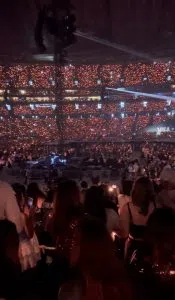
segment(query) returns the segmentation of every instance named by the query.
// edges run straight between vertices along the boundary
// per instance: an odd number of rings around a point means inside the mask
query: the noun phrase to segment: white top
[[[108,209],[107,207],[106,212],[107,221],[106,226],[108,231],[111,236],[112,232],[117,232],[115,233],[119,232],[119,217],[116,212],[112,209]]]
[[[16,200],[15,193],[12,188],[8,183],[1,181],[0,182],[0,219],[6,219],[14,223],[16,226],[18,233],[19,233],[22,231],[23,227],[23,222],[21,218],[21,214]]]
[[[151,203],[149,206],[148,210],[148,214],[145,216],[142,214],[140,214],[140,208],[136,206],[131,202],[130,201],[129,205],[132,216],[132,220],[135,225],[146,225],[147,222],[150,216],[154,209],[154,205]],[[120,221],[119,219],[120,225],[120,234],[122,238],[127,238],[129,234],[130,226],[130,216],[129,211],[127,203],[122,209],[120,213]]]

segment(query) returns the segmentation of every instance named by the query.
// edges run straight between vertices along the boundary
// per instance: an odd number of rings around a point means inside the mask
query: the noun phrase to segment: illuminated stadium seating
[[[73,140],[80,141],[99,141],[111,138],[115,140],[119,138],[129,140],[140,135],[148,125],[157,125],[168,120],[174,116],[175,108],[175,102],[168,100],[150,98],[143,96],[135,97],[135,95],[125,94],[105,91],[104,87],[130,87],[139,86],[141,87],[154,86],[160,87],[165,84],[173,84],[175,80],[175,62],[155,63],[131,63],[127,65],[89,65],[57,67],[50,65],[24,65],[0,66],[0,139],[6,138],[6,140],[36,142],[40,143],[58,141],[61,134],[64,140],[69,141]],[[62,132],[60,133],[58,129],[57,119],[62,125]],[[55,83],[58,79],[58,93],[55,93]],[[143,133],[148,137],[151,135]]]

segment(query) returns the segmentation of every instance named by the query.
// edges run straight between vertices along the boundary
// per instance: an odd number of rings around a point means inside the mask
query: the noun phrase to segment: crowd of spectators
[[[54,183],[46,177],[43,191],[36,183],[16,183],[11,186],[0,180],[0,299],[33,300],[47,299],[56,300],[82,299],[87,300],[136,300],[171,299],[175,291],[175,155],[174,144],[152,143],[135,144],[134,140],[168,139],[171,143],[175,135],[173,130],[146,131],[147,126],[156,125],[174,119],[175,102],[121,94],[114,95],[111,91],[105,92],[102,87],[126,87],[173,84],[175,80],[175,62],[168,62],[132,63],[125,65],[69,65],[62,67],[50,65],[24,65],[0,66],[0,84],[2,103],[0,107],[0,173],[3,169],[14,171],[14,166],[20,169],[20,174],[24,174],[27,164],[48,154],[46,148],[63,140],[69,143],[60,144],[59,152],[50,154],[50,159],[55,153],[65,158],[66,166],[59,166],[60,170],[52,164],[43,167],[52,174],[56,174]],[[70,161],[79,157],[82,169],[90,162],[91,169],[96,166],[107,171],[117,171],[117,185],[109,181],[101,182],[98,176],[89,178],[88,182],[81,182],[59,177],[60,172],[72,167]],[[66,97],[57,104],[55,98],[56,91],[59,98]],[[125,142],[119,144],[115,141]]]
[[[63,124],[64,132],[64,138],[67,140],[90,141],[100,140],[104,140],[109,138],[113,138],[115,141],[117,138],[128,139],[132,139],[133,128],[135,119],[135,117],[130,116],[132,117],[127,117],[122,119],[116,118],[108,119],[93,117],[86,119],[72,118],[65,120]],[[81,131],[78,129],[81,128]]]
[[[101,182],[99,176],[91,177],[89,182],[76,182],[70,179],[62,177],[58,178],[55,185],[49,184],[41,187],[35,182],[25,185],[17,182],[11,186],[0,180],[0,273],[1,277],[0,294],[1,299],[34,299],[38,300],[42,299],[61,300],[65,299],[106,300],[124,299],[128,300],[169,299],[174,293],[175,275],[175,256],[174,252],[175,230],[175,207],[174,203],[175,185],[175,156],[174,145],[162,143],[162,144],[145,143],[141,145],[140,158],[132,160],[133,149],[131,144],[118,144],[109,143],[104,145],[96,144],[77,147],[76,151],[80,152],[85,159],[95,157],[107,168],[112,165],[122,170],[120,177],[120,185]],[[0,152],[0,157],[7,160],[13,170],[13,163],[20,163],[24,159],[25,151],[13,149],[10,162],[8,150]],[[32,160],[32,155],[26,155],[26,160]]]
[[[168,105],[167,102],[162,100],[163,101],[157,100],[152,101],[145,99],[141,102],[139,99],[139,101],[135,101],[127,102],[125,107],[124,110],[128,112],[160,112],[166,110],[168,108],[172,108],[172,104]]]
[[[22,105],[16,105],[18,106],[14,106],[14,113],[15,115],[19,115],[23,116],[24,115],[29,115],[27,114],[31,115],[31,111],[32,112],[30,107],[29,105],[25,105],[21,106]]]
[[[168,132],[170,131],[162,131],[158,133],[152,132],[148,132],[140,133],[139,137],[140,136],[143,139],[145,139],[149,141],[151,139],[155,139],[161,141],[163,139],[167,139],[171,141],[171,140],[175,138],[175,133],[174,131]]]
[[[145,116],[141,115],[141,116],[139,115],[137,119],[136,126],[136,132],[139,131],[140,131],[144,128],[148,126],[150,119],[150,117],[149,116]]]
[[[30,66],[30,80],[32,84],[32,87],[37,88],[49,88],[53,86],[53,79],[52,79],[54,76],[54,67],[52,66],[47,66],[34,65]]]
[[[65,101],[60,101],[59,105],[63,108],[61,113],[64,115],[89,114],[99,114],[99,113],[108,115],[124,113],[131,114],[147,113],[154,114],[164,112],[169,112],[173,111],[174,107],[174,103],[165,101],[155,100],[154,101],[146,98],[141,101],[140,100],[133,100],[123,99],[120,101],[109,100],[104,102],[97,98],[97,99],[88,98],[83,97],[80,102],[78,98],[73,100],[65,98]],[[29,114],[42,115],[46,115],[55,114],[54,108],[56,107],[56,103],[49,103],[49,98],[39,98],[37,97],[32,99],[27,97],[28,104],[24,103],[24,100],[22,105],[15,102],[10,104],[14,109],[14,114],[20,115]],[[8,108],[4,105],[0,107],[0,117],[8,113]],[[48,103],[43,103],[47,101]],[[32,104],[32,107],[29,105]]]
[[[3,77],[1,78],[3,78],[5,82],[4,81],[4,86],[6,86],[10,85],[16,88],[27,88],[29,85],[28,68],[28,66],[22,65],[13,65],[15,66],[10,66],[6,69],[2,69]]]
[[[96,139],[101,139],[105,138],[107,133],[106,131],[105,124],[105,120],[101,118],[98,118],[94,117],[90,119],[89,118],[85,119],[73,118],[67,119],[63,121],[64,134],[64,138],[67,140],[76,140],[81,141],[83,140],[92,141]]]
[[[2,107],[0,107],[0,116],[4,116],[4,117],[8,115],[9,113],[7,109],[8,108]]]
[[[165,121],[166,121],[166,115],[162,114],[161,115],[153,116],[152,124],[154,125],[155,124],[159,124]]]
[[[4,100],[0,108],[0,136],[9,140],[14,140],[18,141],[27,140],[32,142],[50,142],[59,141],[61,136],[63,140],[70,141],[105,141],[105,139],[114,139],[131,140],[138,137],[155,138],[170,138],[175,136],[173,132],[146,132],[145,129],[148,125],[156,125],[168,121],[173,118],[175,102],[170,100],[150,99],[144,97],[121,94],[113,95],[112,91],[103,93],[100,87],[103,84],[113,86],[117,82],[126,85],[138,85],[142,82],[162,84],[167,81],[167,76],[174,78],[174,62],[162,63],[155,62],[150,64],[135,63],[127,65],[108,65],[74,66],[70,65],[61,68],[63,76],[58,79],[62,81],[61,86],[63,89],[64,100],[56,104],[55,99],[54,80],[55,76],[59,76],[59,69],[53,66],[25,65],[17,65],[6,67],[0,66],[0,87],[9,89],[6,92],[9,97],[4,96]],[[18,96],[11,97],[11,92],[13,95],[13,88],[18,89],[20,104],[17,103]],[[95,88],[93,97],[91,87]]]
[[[154,62],[152,63],[134,63],[126,65],[86,65],[76,66],[68,65],[61,68],[50,65],[15,65],[7,67],[0,66],[0,88],[8,87],[6,86],[17,88],[25,88],[29,87],[33,89],[40,88],[53,88],[55,84],[55,78],[57,78],[62,87],[68,89],[72,89],[77,87],[88,88],[99,86],[103,84],[114,87],[118,84],[121,84],[125,86],[152,84],[174,83],[174,62]]]
[[[148,78],[146,76],[147,73],[146,64],[142,64],[138,63],[139,64],[129,64],[124,70],[124,77],[126,78],[125,82],[126,86],[135,85],[141,84],[144,78]]]
[[[91,158],[93,157],[98,159],[101,156],[106,159],[110,158],[120,160],[124,159],[128,162],[131,158],[133,153],[133,146],[129,143],[120,143],[120,144],[113,142],[104,142],[102,143],[98,143],[88,144],[80,143],[78,147],[79,148],[71,148],[71,154],[73,151],[73,155],[79,155]],[[65,149],[68,150],[69,153],[69,149]]]
[[[30,112],[22,107],[22,111],[19,107],[15,109],[15,117],[13,116],[8,117],[4,115],[0,120],[0,137],[6,137],[7,141],[14,140],[19,141],[25,140],[45,143],[46,142],[52,142],[59,141],[60,135],[66,141],[104,141],[108,139],[113,139],[115,142],[117,139],[128,140],[136,139],[138,137],[156,138],[167,137],[174,137],[174,132],[167,128],[163,129],[161,127],[156,129],[151,133],[144,129],[148,126],[157,125],[163,122],[172,119],[164,113],[154,116],[142,115],[134,116],[136,115],[117,117],[113,114],[108,117],[104,117],[103,115],[89,115],[67,116],[61,119],[51,115],[50,109],[48,109],[49,114],[45,116],[43,111],[39,109],[40,115],[32,112],[32,115],[26,115]],[[58,125],[58,120],[61,128]]]
[[[34,142],[39,144],[40,143],[58,141],[59,139],[58,129],[56,124],[56,120],[53,118],[49,118],[44,119],[23,118],[25,119],[18,118],[8,119],[4,122],[4,120],[0,120],[0,136],[1,138],[5,138],[6,142],[10,142],[17,144],[22,142],[23,143],[28,142],[31,144]]]
[[[162,84],[166,82],[168,78],[168,77],[171,73],[170,71],[171,63],[153,63],[153,65],[149,65],[147,66],[147,70],[148,82],[152,83],[153,84]]]
[[[172,110],[173,108],[173,103],[168,104],[166,101],[155,100],[150,101],[150,100],[145,99],[142,101],[133,101],[135,100],[129,101],[123,100],[120,102],[115,102],[107,101],[103,102],[99,101],[96,103],[92,101],[93,102],[79,103],[77,100],[77,103],[69,103],[63,104],[64,109],[65,113],[69,114],[84,113],[88,114],[89,113],[97,113],[101,112],[105,114],[113,114],[121,112],[130,113],[140,113],[148,112],[153,113],[157,112],[166,111],[167,109]]]
[[[34,108],[36,109],[32,109],[31,114],[42,116],[48,116],[52,115],[53,117],[54,112],[52,107],[38,106],[36,107]]]
[[[5,138],[10,139],[11,135],[11,131],[12,121],[10,119],[6,119],[6,122],[3,121],[5,120],[0,120],[0,135],[1,139],[3,137],[7,137]]]

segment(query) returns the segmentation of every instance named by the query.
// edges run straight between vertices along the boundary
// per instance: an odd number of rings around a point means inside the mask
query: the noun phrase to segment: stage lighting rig
[[[46,11],[46,7],[44,7],[46,6],[42,7],[38,13],[38,17],[36,22],[35,31],[34,36],[35,34],[35,40],[38,48],[41,53],[45,52],[46,48],[44,44],[43,34],[43,30],[45,21]]]
[[[46,49],[44,42],[43,33],[45,28],[49,34],[53,36],[57,39],[57,44],[59,45],[60,51],[65,48],[76,42],[76,38],[75,34],[76,30],[76,17],[73,12],[74,7],[69,0],[65,1],[60,1],[59,6],[54,0],[51,5],[45,5],[40,8],[35,28],[35,40],[38,47],[41,52],[44,52]]]
[[[67,11],[67,13],[65,17],[63,19],[63,35],[63,39],[64,47],[66,47],[76,42],[76,38],[75,34],[76,30],[75,21],[76,23],[76,18],[74,14],[73,14],[69,11]]]

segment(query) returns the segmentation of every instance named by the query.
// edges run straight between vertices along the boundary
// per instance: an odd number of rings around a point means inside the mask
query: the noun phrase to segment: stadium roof
[[[71,0],[76,9],[77,21],[77,26],[79,31],[84,33],[89,38],[79,37],[77,43],[68,49],[69,61],[74,64],[111,63],[125,62],[138,60],[142,61],[160,59],[169,59],[174,57],[175,47],[175,20],[174,15],[175,1],[166,0],[161,0],[157,1],[153,0],[141,0],[137,1],[129,0]],[[1,39],[0,54],[0,63],[23,62],[36,62],[41,61],[48,62],[52,61],[53,47],[52,39],[48,36],[46,38],[47,50],[45,54],[40,55],[34,41],[34,29],[37,16],[37,10],[40,5],[47,3],[52,0],[1,0],[0,13],[0,35]]]

